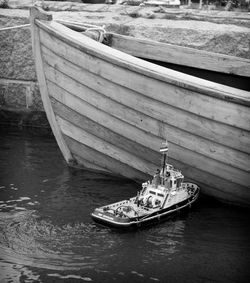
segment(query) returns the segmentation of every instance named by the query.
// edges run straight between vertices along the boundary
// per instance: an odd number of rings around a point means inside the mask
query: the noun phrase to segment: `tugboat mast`
[[[160,148],[160,152],[162,152],[163,156],[162,172],[164,174],[166,164],[168,156],[168,144],[167,139],[165,143],[162,143],[162,147]]]

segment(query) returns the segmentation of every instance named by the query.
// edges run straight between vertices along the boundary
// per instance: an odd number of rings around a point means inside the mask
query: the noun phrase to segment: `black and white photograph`
[[[110,283],[250,283],[250,41],[250,0],[70,0],[64,1],[0,0],[0,283],[74,283],[87,282]]]

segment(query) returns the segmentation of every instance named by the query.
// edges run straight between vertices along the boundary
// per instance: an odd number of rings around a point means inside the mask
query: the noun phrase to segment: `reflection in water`
[[[135,194],[138,189],[138,185],[126,180],[120,180],[100,174],[68,168],[62,158],[57,146],[52,138],[2,132],[0,138],[0,280],[12,282],[114,282],[189,282],[246,282],[249,275],[248,266],[250,262],[249,249],[249,229],[247,213],[243,210],[206,202],[202,200],[187,214],[180,214],[159,225],[136,231],[121,232],[96,225],[89,216],[95,207],[127,198]]]

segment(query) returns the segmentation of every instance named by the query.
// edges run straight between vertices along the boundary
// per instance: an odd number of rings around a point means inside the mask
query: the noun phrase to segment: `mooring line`
[[[0,31],[4,31],[13,29],[22,28],[28,27],[31,25],[29,24],[23,24],[25,25],[21,25],[10,27],[0,28]]]

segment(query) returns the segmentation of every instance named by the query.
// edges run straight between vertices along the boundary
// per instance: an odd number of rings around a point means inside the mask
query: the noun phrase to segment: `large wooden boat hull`
[[[167,139],[171,148],[169,157],[172,164],[183,171],[187,179],[198,184],[201,188],[201,192],[232,203],[249,206],[250,202],[249,182],[250,178],[250,113],[249,109],[250,101],[249,92],[204,80],[162,67],[104,45],[51,20],[49,15],[41,14],[34,8],[31,14],[33,45],[38,81],[45,110],[55,137],[66,161],[71,165],[76,165],[138,180],[145,180],[154,173],[160,162],[159,145]]]

